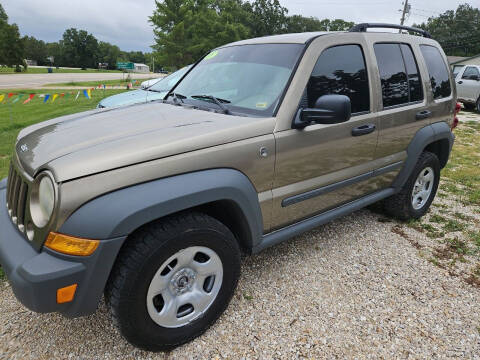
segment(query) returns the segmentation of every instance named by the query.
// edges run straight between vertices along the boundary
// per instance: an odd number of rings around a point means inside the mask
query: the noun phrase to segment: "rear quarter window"
[[[421,51],[426,63],[428,70],[434,99],[444,98],[450,96],[451,92],[451,88],[449,76],[449,71],[446,65],[440,52],[436,47],[429,45],[420,45]]]

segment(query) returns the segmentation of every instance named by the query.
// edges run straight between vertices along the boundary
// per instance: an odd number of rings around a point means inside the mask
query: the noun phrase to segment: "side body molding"
[[[400,172],[392,185],[398,192],[406,181],[413,170],[418,159],[423,150],[430,144],[441,139],[447,140],[449,144],[448,155],[450,154],[454,141],[454,136],[449,126],[446,122],[439,122],[423,127],[417,132],[407,148],[407,158]]]
[[[167,215],[197,206],[221,200],[232,201],[241,211],[249,228],[249,246],[253,247],[261,240],[263,233],[263,221],[256,189],[245,175],[237,170],[229,169],[213,169],[174,176],[136,185],[115,191],[101,196],[83,205],[72,214],[59,229],[60,233],[70,234],[74,236],[95,239],[109,239],[128,235],[137,228],[149,222]]]

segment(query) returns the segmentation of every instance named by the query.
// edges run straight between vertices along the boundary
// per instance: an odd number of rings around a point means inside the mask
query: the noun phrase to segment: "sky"
[[[86,30],[102,41],[106,41],[119,46],[122,50],[129,51],[137,50],[147,52],[151,51],[150,46],[154,43],[153,30],[147,18],[152,15],[155,5],[155,0],[49,0],[45,1],[33,0],[0,0],[9,18],[9,22],[17,23],[22,35],[29,35],[48,42],[60,40],[65,29],[73,27]],[[331,19],[340,18],[348,21],[359,22],[382,22],[399,23],[403,6],[401,0],[280,0],[281,4],[289,10],[289,15],[298,14],[305,16],[314,16],[320,19],[327,18]],[[411,13],[405,25],[426,21],[429,16],[434,16],[451,9],[456,9],[459,4],[468,3],[475,7],[480,7],[480,0],[409,0],[411,7]]]

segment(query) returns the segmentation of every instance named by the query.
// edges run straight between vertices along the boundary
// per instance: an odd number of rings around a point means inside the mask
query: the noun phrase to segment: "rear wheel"
[[[384,200],[383,206],[386,213],[401,220],[416,219],[424,215],[428,210],[436,194],[440,177],[440,168],[439,161],[436,155],[430,152],[423,152],[419,158],[415,167],[410,176],[407,180],[400,192]]]
[[[466,110],[467,110],[471,111],[476,109],[478,105],[478,101],[477,104],[469,103],[463,103],[463,105],[465,109]]]
[[[235,238],[228,228],[216,220],[204,214],[194,213],[169,218],[142,228],[131,236],[119,255],[106,290],[106,298],[118,327],[123,336],[135,346],[152,351],[168,350],[191,340],[203,333],[221,314],[227,306],[236,287],[240,272],[240,251]]]
[[[476,110],[479,114],[480,112],[480,96],[478,100],[477,98],[476,106]]]

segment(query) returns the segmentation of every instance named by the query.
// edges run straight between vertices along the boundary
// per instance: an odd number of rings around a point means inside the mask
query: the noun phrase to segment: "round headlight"
[[[53,212],[55,204],[55,187],[52,178],[46,173],[42,173],[36,180],[30,199],[30,211],[33,222],[38,227],[44,227],[49,221]]]

